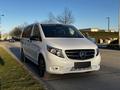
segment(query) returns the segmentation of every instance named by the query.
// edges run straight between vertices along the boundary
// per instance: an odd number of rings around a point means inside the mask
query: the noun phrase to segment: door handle
[[[26,40],[29,42],[31,40]]]
[[[28,39],[27,41],[30,42],[32,41]]]

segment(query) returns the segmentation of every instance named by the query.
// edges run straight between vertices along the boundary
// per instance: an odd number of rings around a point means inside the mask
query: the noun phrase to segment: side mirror
[[[42,41],[40,37],[38,36],[32,36],[31,35],[30,40],[37,41]]]

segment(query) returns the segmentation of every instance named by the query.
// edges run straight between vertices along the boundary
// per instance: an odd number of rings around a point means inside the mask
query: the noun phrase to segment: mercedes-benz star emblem
[[[84,51],[81,51],[79,54],[80,57],[83,58],[87,55],[86,54]]]

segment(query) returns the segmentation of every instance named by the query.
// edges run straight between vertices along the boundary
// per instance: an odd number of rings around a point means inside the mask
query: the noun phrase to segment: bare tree
[[[48,17],[48,19],[43,21],[40,22],[42,23],[57,23],[56,18],[52,12],[49,12]]]
[[[48,23],[55,23],[56,22],[56,18],[52,12],[51,11],[48,15]]]
[[[57,16],[55,16],[51,11],[48,15],[48,19],[44,21],[41,22],[43,23],[57,23],[68,24],[72,24],[74,22],[74,18],[72,12],[73,11],[71,11],[67,8],[65,8],[62,14]]]
[[[57,16],[56,20],[60,23],[65,24],[72,24],[74,22],[74,18],[72,12],[73,11],[71,11],[67,8],[65,8],[62,14]]]
[[[22,32],[22,28],[24,28],[19,26],[17,27],[16,27],[12,30],[11,31],[9,34],[14,37],[20,37],[20,36]]]

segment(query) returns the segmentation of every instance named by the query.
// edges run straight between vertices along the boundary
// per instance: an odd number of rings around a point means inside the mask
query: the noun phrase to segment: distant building
[[[93,28],[87,28],[83,29],[79,29],[84,35],[86,37],[91,39],[92,37],[92,41],[94,38],[94,41],[98,44],[108,44],[112,41],[118,39],[118,32],[115,32],[115,30],[110,30],[109,32],[103,29]]]
[[[10,36],[10,35],[6,33],[7,34],[2,34],[0,40],[7,40],[12,38],[12,36]]]
[[[106,31],[101,29],[95,28],[86,28],[82,29],[78,29],[81,31],[86,32],[104,32]]]
[[[118,32],[113,29],[112,29],[108,31],[104,31],[107,32]]]

